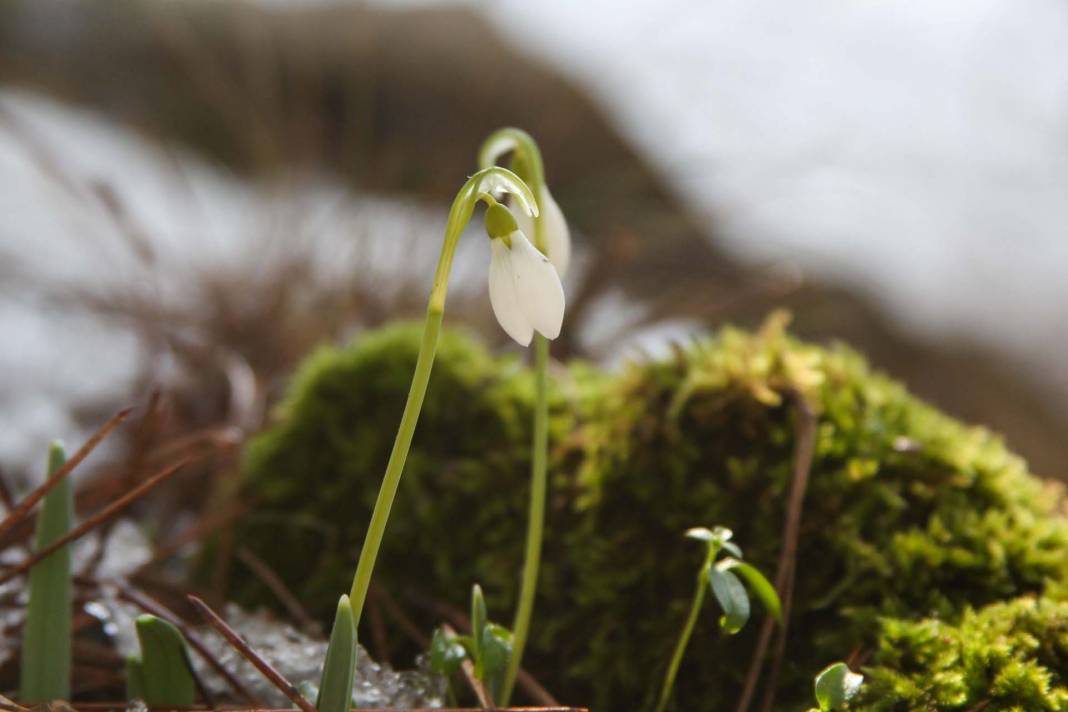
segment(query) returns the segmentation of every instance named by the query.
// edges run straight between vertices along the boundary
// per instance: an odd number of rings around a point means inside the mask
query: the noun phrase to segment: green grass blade
[[[72,605],[71,580],[71,554],[69,545],[61,548],[35,565],[29,573],[29,595],[21,655],[20,688],[20,701],[32,703],[70,699]],[[69,477],[64,479],[44,498],[38,519],[35,546],[38,551],[63,536],[70,530],[73,517],[73,491]],[[65,463],[66,457],[62,444],[56,442],[50,448],[48,469],[51,474]]]
[[[348,595],[342,595],[339,601],[327,651],[316,706],[320,712],[347,712],[351,709],[357,652],[357,633],[355,620]]]
[[[195,701],[195,682],[190,668],[188,652],[184,638],[179,630],[169,622],[151,615],[142,615],[136,619],[137,633],[141,648],[141,659],[140,663],[142,698],[150,707],[181,707],[192,706]]]
[[[135,657],[128,657],[126,663],[126,697],[127,701],[140,700],[144,700],[146,694],[143,668],[139,659]]]

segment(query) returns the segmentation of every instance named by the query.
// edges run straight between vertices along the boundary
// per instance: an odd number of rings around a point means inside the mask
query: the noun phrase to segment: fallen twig
[[[817,419],[812,409],[803,396],[797,395],[795,399],[797,406],[796,437],[794,455],[794,470],[784,526],[784,538],[774,585],[782,602],[782,619],[762,710],[769,710],[774,700],[776,685],[786,641],[791,608],[796,559],[803,503],[808,484],[815,447]],[[754,696],[766,654],[774,630],[775,620],[769,617],[764,621],[750,665],[742,694],[735,712],[746,712]]]
[[[37,563],[62,547],[80,538],[114,516],[134,502],[171,477],[189,462],[189,458],[169,466],[146,480],[125,495],[49,545],[39,550],[15,566],[0,574],[0,585],[27,572]]]
[[[190,594],[187,598],[207,622],[236,650],[269,680],[273,685],[304,712],[317,712],[316,708],[305,698],[300,693],[295,686],[284,678],[281,674],[259,655],[219,616],[205,603],[199,598]]]
[[[16,525],[28,516],[35,505],[53,489],[96,448],[98,444],[110,434],[131,412],[133,408],[127,408],[120,411],[109,419],[66,463],[54,472],[37,488],[29,494],[10,511],[0,524],[0,540]]]

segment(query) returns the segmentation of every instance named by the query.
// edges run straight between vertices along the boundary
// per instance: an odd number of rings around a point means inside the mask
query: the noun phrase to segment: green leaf
[[[446,633],[438,627],[434,632],[430,648],[430,669],[446,676],[450,676],[458,670],[467,656],[467,652],[462,644],[458,642],[457,637]]]
[[[348,712],[351,708],[357,653],[357,633],[355,620],[348,595],[342,595],[339,601],[324,663],[316,706],[320,712]]]
[[[488,620],[486,607],[482,591],[478,584],[474,584],[472,590],[471,613],[472,638],[474,643],[474,650],[475,674],[478,679],[484,680],[483,652],[482,648],[483,638],[482,634]]]
[[[727,570],[714,566],[708,568],[708,578],[713,593],[724,612],[720,622],[722,628],[729,634],[736,634],[744,625],[750,616],[750,604],[746,590],[737,577]]]
[[[483,629],[481,646],[483,657],[483,682],[488,685],[494,700],[499,700],[503,686],[506,669],[513,650],[513,634],[504,627],[494,623],[489,623]]]
[[[29,575],[29,595],[21,655],[20,688],[21,701],[32,703],[70,699],[72,602],[71,575],[71,552],[68,544],[33,566]],[[71,481],[67,476],[44,499],[37,522],[35,547],[39,550],[67,534],[73,520],[73,493]],[[50,475],[66,462],[63,445],[57,442],[50,447],[48,470]]]
[[[141,649],[140,680],[134,683],[141,685],[141,698],[151,707],[181,707],[192,706],[195,701],[195,684],[190,665],[185,640],[181,633],[173,624],[148,614],[137,617],[136,630]]]
[[[772,584],[754,567],[744,562],[731,558],[726,558],[715,566],[725,571],[732,571],[742,576],[750,586],[753,592],[762,603],[772,617],[781,622],[782,615],[781,602]]]
[[[695,527],[688,529],[685,533],[685,537],[696,540],[706,542],[711,542],[714,537],[713,531],[705,527]]]
[[[850,699],[855,696],[863,682],[863,675],[850,671],[846,664],[839,662],[829,666],[819,673],[814,681],[815,694],[821,710],[827,711],[844,709]]]
[[[730,553],[734,556],[740,559],[743,557],[742,551],[738,545],[733,542],[729,541],[723,541],[722,544],[722,548]]]
[[[126,665],[126,701],[143,700],[145,696],[145,687],[143,670],[139,659],[131,656],[127,658]]]

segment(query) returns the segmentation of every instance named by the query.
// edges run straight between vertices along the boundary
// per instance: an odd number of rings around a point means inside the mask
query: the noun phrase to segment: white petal
[[[533,328],[520,304],[516,290],[512,264],[512,253],[501,239],[491,239],[491,260],[488,275],[489,294],[492,307],[497,320],[508,335],[523,346],[529,346],[533,336]]]
[[[560,333],[565,307],[564,292],[556,270],[549,260],[536,249],[520,230],[511,234],[511,268],[520,307],[526,315],[528,322],[537,331],[550,339],[555,339]]]
[[[571,255],[571,240],[566,218],[546,186],[539,200],[539,206],[542,211],[548,257],[555,267],[561,279],[566,275]],[[520,230],[530,237],[534,235],[534,219],[529,216],[520,208],[513,211]]]

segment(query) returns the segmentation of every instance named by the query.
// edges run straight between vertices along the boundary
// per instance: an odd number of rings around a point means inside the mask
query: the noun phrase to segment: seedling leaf
[[[55,700],[68,700],[70,696],[72,602],[71,593],[71,552],[68,544],[34,565],[29,574],[29,596],[21,656],[20,693],[21,701],[34,703]],[[68,533],[73,519],[73,489],[68,477],[61,480],[45,497],[38,517],[35,546],[39,551]],[[66,460],[63,446],[57,442],[50,447],[48,470],[50,474],[62,467]]]
[[[348,595],[342,595],[339,601],[324,664],[316,706],[320,712],[348,712],[351,708],[357,653],[357,631],[354,617]]]
[[[720,622],[722,628],[729,634],[735,634],[744,626],[750,615],[750,604],[746,590],[738,578],[729,571],[715,566],[708,568],[708,578],[713,593],[724,612]]]
[[[195,685],[190,666],[185,640],[179,630],[169,622],[148,614],[136,618],[136,630],[141,649],[141,657],[138,666],[141,678],[132,683],[141,688],[139,697],[152,707],[191,707],[195,700]]]
[[[847,704],[858,692],[863,682],[863,675],[851,671],[845,663],[838,662],[829,666],[819,673],[815,679],[814,685],[816,698],[821,710],[830,711],[844,709]]]
[[[728,557],[717,564],[717,568],[739,574],[746,580],[755,595],[762,603],[772,617],[781,622],[782,613],[780,600],[772,584],[754,567],[744,562]]]

